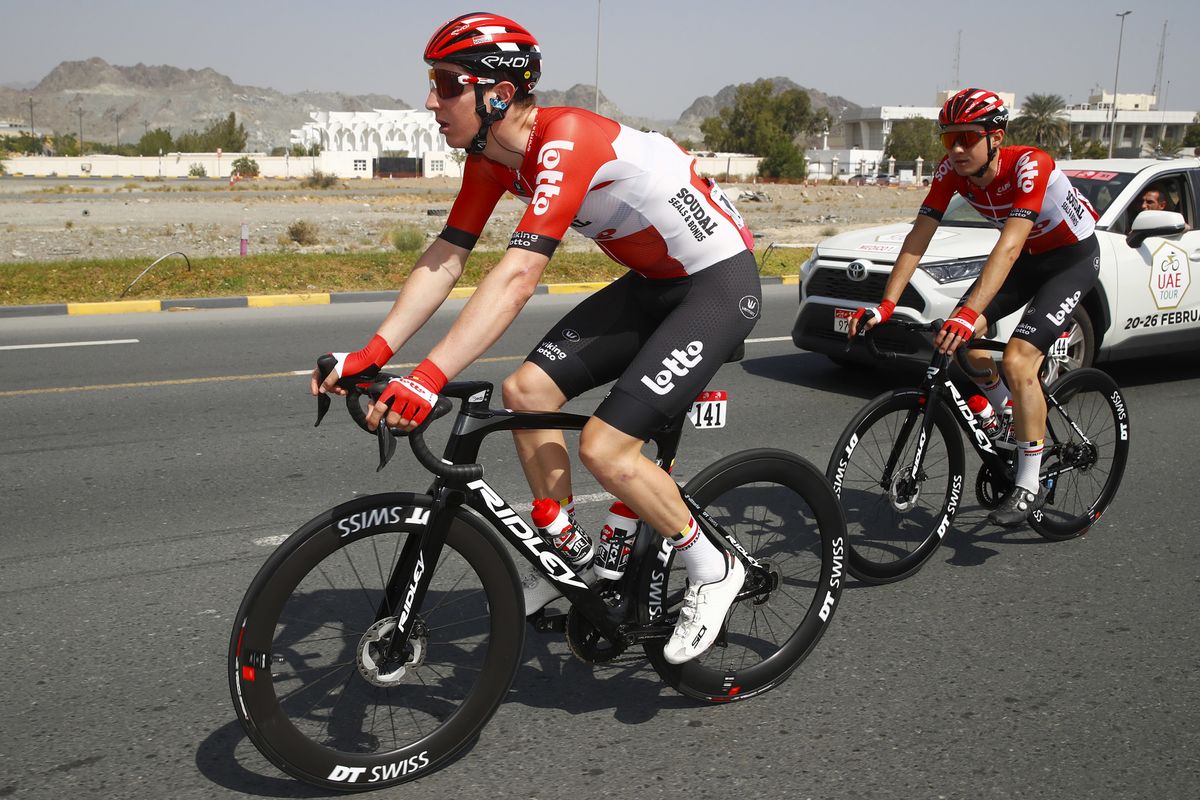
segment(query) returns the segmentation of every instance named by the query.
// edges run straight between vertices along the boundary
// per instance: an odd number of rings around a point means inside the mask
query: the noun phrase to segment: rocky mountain
[[[187,70],[169,66],[115,66],[97,57],[85,61],[63,62],[27,92],[0,87],[0,120],[28,121],[30,96],[34,101],[34,126],[78,135],[82,123],[83,139],[108,143],[137,141],[147,129],[165,128],[177,135],[189,130],[200,130],[233,111],[249,133],[248,148],[260,151],[288,144],[290,131],[308,121],[310,112],[324,110],[409,109],[402,100],[384,95],[351,95],[333,92],[306,92],[287,95],[272,89],[239,85],[214,69]]]
[[[204,128],[233,111],[249,133],[248,149],[263,151],[288,144],[290,131],[308,121],[310,112],[323,110],[356,111],[411,108],[405,101],[383,95],[354,95],[332,92],[282,93],[272,89],[240,85],[211,68],[197,70],[161,65],[117,66],[99,58],[61,63],[30,90],[0,86],[0,119],[23,123],[29,119],[29,97],[33,97],[35,127],[79,135],[81,123],[85,141],[135,143],[147,129],[166,128],[175,135]],[[670,133],[678,140],[702,141],[699,123],[733,102],[737,87],[729,84],[714,95],[697,98],[678,120],[651,120],[625,114],[600,92],[599,112],[634,127],[655,129]],[[572,105],[590,109],[596,104],[595,86],[580,83],[564,91],[540,88],[537,93],[541,105]],[[844,98],[806,88],[815,108],[826,108],[837,118],[843,109],[859,107]],[[778,91],[802,87],[786,77],[770,78]]]

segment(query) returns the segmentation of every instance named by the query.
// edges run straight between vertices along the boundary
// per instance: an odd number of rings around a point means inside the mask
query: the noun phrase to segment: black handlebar
[[[362,430],[377,436],[380,460],[376,471],[381,471],[395,453],[395,436],[407,436],[414,455],[420,464],[436,476],[455,482],[468,482],[482,477],[484,470],[481,464],[450,464],[435,454],[424,441],[424,432],[433,421],[449,413],[453,408],[453,402],[446,396],[440,396],[428,416],[418,427],[410,431],[389,428],[382,420],[373,432],[367,425],[367,412],[360,399],[366,395],[373,403],[378,400],[392,379],[400,377],[373,368],[365,372],[340,378],[336,384],[347,392],[346,399],[348,414]],[[317,365],[322,382],[336,368],[336,359],[329,353],[318,358]],[[315,425],[319,425],[329,409],[331,401],[329,395],[324,393],[317,396],[318,414]]]
[[[913,322],[905,320],[892,319],[869,328],[862,327],[858,329],[856,336],[848,341],[846,352],[850,350],[856,340],[861,339],[872,356],[880,360],[896,359],[899,355],[894,351],[880,350],[874,339],[874,334],[884,325],[898,326],[906,330],[929,333],[936,333],[944,327],[944,320],[936,319],[928,323]],[[962,370],[971,377],[982,378],[990,375],[990,370],[976,370],[965,357],[967,349],[985,350],[993,352],[1003,352],[1007,343],[987,339],[977,338],[965,343],[955,350],[955,357]]]

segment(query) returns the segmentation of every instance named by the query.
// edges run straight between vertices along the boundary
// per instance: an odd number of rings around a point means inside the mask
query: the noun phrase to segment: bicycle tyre
[[[859,411],[838,439],[825,472],[845,512],[847,524],[847,569],[857,580],[876,585],[897,581],[913,575],[933,556],[948,531],[964,494],[964,448],[953,413],[946,403],[936,403],[932,440],[925,445],[923,478],[915,493],[903,485],[919,444],[919,427],[913,427],[888,487],[881,480],[904,418],[925,408],[925,395],[917,390],[901,390],[880,394]]]
[[[1079,468],[1060,474],[1045,505],[1031,516],[1030,524],[1042,537],[1058,541],[1077,537],[1087,532],[1112,502],[1119,487],[1128,458],[1130,429],[1128,407],[1116,382],[1103,371],[1088,368],[1070,371],[1058,379],[1050,388],[1051,394],[1066,408],[1068,416],[1082,429],[1093,447],[1085,447],[1076,432],[1052,405],[1048,412],[1048,423],[1064,441],[1055,442],[1047,435],[1043,469],[1065,462],[1078,464]]]
[[[302,526],[270,556],[250,585],[238,611],[229,647],[230,688],[235,708],[249,739],[273,765],[308,784],[343,791],[360,791],[394,785],[428,774],[446,763],[475,738],[503,700],[519,665],[525,632],[522,597],[516,570],[507,551],[491,528],[463,508],[457,512],[422,605],[416,611],[413,661],[401,668],[402,677],[382,686],[368,677],[361,664],[390,573],[406,541],[424,532],[431,500],[427,495],[392,493],[358,498],[325,512]]]
[[[730,614],[725,645],[719,642],[694,660],[675,666],[664,658],[662,640],[644,642],[644,651],[663,680],[685,696],[714,703],[741,700],[769,690],[783,682],[819,642],[839,602],[845,578],[843,568],[844,520],[836,497],[819,469],[799,456],[783,450],[755,449],[726,456],[699,472],[684,488],[707,514],[731,532],[753,557],[770,566],[780,585],[767,596],[736,601]],[[639,618],[645,624],[680,606],[686,586],[686,571],[669,543],[664,540],[644,558],[639,586]]]

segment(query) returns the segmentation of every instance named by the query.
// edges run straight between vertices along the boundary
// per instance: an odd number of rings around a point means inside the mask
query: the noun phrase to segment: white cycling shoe
[[[745,569],[741,562],[730,554],[726,552],[727,568],[725,577],[718,581],[705,584],[695,584],[689,581],[675,629],[664,649],[664,655],[667,661],[673,664],[682,664],[705,652],[714,642],[724,622],[731,605],[744,584]]]

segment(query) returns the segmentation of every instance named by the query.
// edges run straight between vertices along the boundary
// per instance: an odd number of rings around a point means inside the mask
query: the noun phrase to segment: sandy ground
[[[347,182],[344,188],[321,191],[298,189],[295,184],[243,183],[232,189],[218,182],[32,179],[0,177],[0,262],[24,262],[84,258],[153,258],[179,250],[191,257],[238,254],[242,223],[247,224],[250,253],[387,250],[386,233],[398,225],[416,225],[431,239],[441,228],[457,187],[457,180],[429,179]],[[773,242],[812,244],[832,234],[859,227],[913,219],[924,193],[913,187],[828,187],[734,183],[724,187],[750,225],[760,249]],[[485,232],[482,246],[502,248],[524,208],[516,199],[504,199]],[[317,225],[319,244],[301,248],[288,238],[288,226],[300,219]],[[571,232],[563,245],[572,249],[591,249],[590,242]]]

